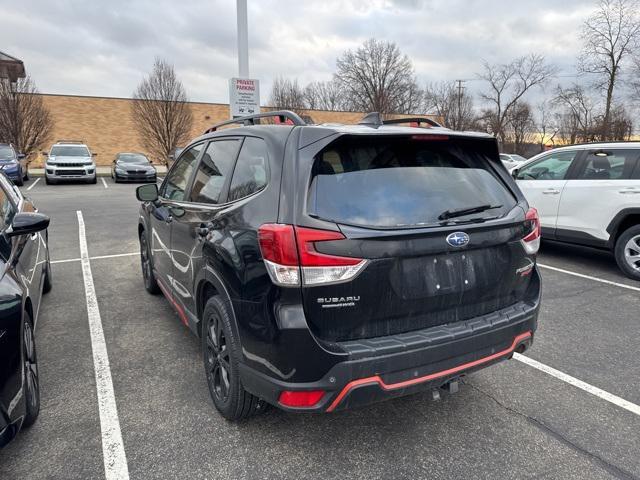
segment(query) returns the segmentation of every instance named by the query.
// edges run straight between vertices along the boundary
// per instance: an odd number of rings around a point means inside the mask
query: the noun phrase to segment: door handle
[[[554,188],[550,188],[541,192],[544,194],[551,194],[555,195],[560,193],[560,191]]]
[[[620,192],[618,193],[625,194],[640,194],[640,190],[635,188],[636,187],[629,187],[618,191]]]
[[[198,227],[196,229],[197,234],[201,237],[205,237],[209,234],[212,227],[212,225],[210,224],[205,224],[203,223]]]

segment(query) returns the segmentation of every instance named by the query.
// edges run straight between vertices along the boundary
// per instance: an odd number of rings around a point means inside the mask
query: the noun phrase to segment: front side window
[[[334,142],[316,155],[311,174],[311,183],[308,195],[308,214],[328,221],[364,227],[385,228],[411,228],[442,224],[453,210],[482,209],[472,214],[450,216],[452,221],[464,221],[473,218],[491,219],[504,215],[515,206],[516,201],[511,191],[493,172],[489,159],[492,152],[484,141],[441,138],[385,137],[346,136]]]
[[[552,153],[545,157],[519,169],[517,176],[517,180],[561,180],[565,179],[570,166],[579,151],[562,151]]]
[[[267,183],[268,168],[266,143],[261,139],[253,137],[247,137],[244,142],[234,170],[229,192],[229,201],[240,199],[259,191],[265,187]]]
[[[10,225],[15,211],[13,204],[11,202],[9,197],[3,188],[0,188],[0,229],[3,230],[9,225]]]
[[[201,203],[218,204],[224,201],[223,197],[225,184],[231,174],[237,155],[240,143],[239,140],[219,140],[210,142],[203,156],[197,171],[190,197],[191,201]]]
[[[184,194],[195,165],[197,159],[204,145],[199,143],[183,153],[174,166],[170,171],[167,176],[160,195],[165,198],[179,201],[184,200]]]
[[[597,151],[590,151],[584,161],[576,178],[586,180],[611,180],[630,179],[635,166],[637,157],[640,153],[638,150],[615,150],[609,151],[599,150]]]

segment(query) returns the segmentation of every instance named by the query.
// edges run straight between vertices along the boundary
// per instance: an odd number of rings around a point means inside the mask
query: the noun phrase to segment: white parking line
[[[513,358],[519,361],[559,379],[573,386],[613,404],[630,412],[640,416],[640,406],[585,382],[539,362],[529,357],[514,352]]]
[[[636,291],[640,291],[640,287],[636,287],[603,279],[563,269],[551,266],[538,263],[538,266],[542,268],[551,270],[582,278],[583,278],[598,282]]]
[[[27,189],[27,190],[31,190],[40,180],[40,178],[37,178]]]
[[[89,257],[89,260],[105,259],[122,257],[131,256],[136,256],[140,255],[140,252],[133,252],[129,253],[116,254],[97,256]],[[69,259],[57,260],[53,260],[49,263],[53,264],[73,262],[80,261],[82,258],[71,258]]]
[[[105,179],[103,178],[101,178],[102,182],[104,186],[104,188],[108,188],[108,186]]]
[[[77,212],[81,260],[86,298],[87,310],[94,364],[102,440],[105,474],[106,480],[129,480],[128,467],[119,422],[114,391],[105,339],[96,295],[93,281],[85,233],[85,226],[81,210]]]

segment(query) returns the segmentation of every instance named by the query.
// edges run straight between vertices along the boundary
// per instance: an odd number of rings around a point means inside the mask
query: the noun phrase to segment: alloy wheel
[[[150,280],[151,267],[146,237],[143,232],[140,238],[141,248],[141,265],[145,284],[148,284]]]
[[[640,234],[631,238],[626,244],[624,248],[624,256],[625,260],[630,267],[636,271],[640,272]]]
[[[215,312],[209,319],[206,334],[206,360],[207,378],[211,389],[217,400],[222,403],[226,403],[229,397],[230,389],[230,362],[229,349],[227,343],[226,338],[219,315]]]

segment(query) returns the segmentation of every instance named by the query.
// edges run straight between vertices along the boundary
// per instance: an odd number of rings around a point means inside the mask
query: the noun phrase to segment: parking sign
[[[243,116],[260,113],[259,80],[255,79],[237,78],[230,78],[230,113],[232,118],[239,116]]]

